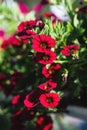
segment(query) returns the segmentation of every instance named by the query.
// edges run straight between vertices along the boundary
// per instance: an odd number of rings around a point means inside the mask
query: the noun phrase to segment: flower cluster
[[[87,11],[87,6],[82,7],[78,6],[75,10],[73,4],[71,9],[71,1],[68,6],[67,0],[66,1],[67,5],[60,0],[61,2],[50,0],[41,0],[39,4],[35,5],[33,8],[33,13],[25,4],[19,3],[17,7],[20,11],[20,18],[18,14],[17,17],[12,15],[13,20],[11,24],[15,29],[11,28],[11,27],[5,29],[0,29],[0,95],[3,95],[3,97],[0,101],[1,105],[0,109],[4,111],[2,113],[10,115],[11,123],[10,130],[25,130],[28,125],[32,127],[32,123],[35,130],[53,130],[53,121],[49,113],[56,112],[64,111],[72,97],[76,97],[78,96],[84,80],[81,78],[81,74],[84,74],[85,71],[83,71],[85,67],[87,55],[85,45],[87,44],[87,40],[86,36],[87,32],[87,27],[83,27],[86,25],[85,22],[87,19],[85,15]],[[41,11],[43,12],[39,15],[39,11],[46,7],[44,6],[50,6],[48,12]],[[39,16],[33,16],[32,14],[37,14],[37,11]],[[16,24],[14,25],[14,19]],[[11,13],[9,16],[13,14],[9,11]],[[10,28],[11,32],[10,33],[9,29]],[[7,20],[11,18],[9,17]]]

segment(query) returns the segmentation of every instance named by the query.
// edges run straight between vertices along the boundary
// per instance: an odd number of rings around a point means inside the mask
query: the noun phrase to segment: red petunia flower
[[[70,56],[71,55],[77,51],[78,51],[79,47],[76,43],[75,45],[70,45],[64,46],[64,47],[61,52],[62,54],[66,56]]]
[[[57,83],[53,82],[50,78],[50,80],[46,82],[39,85],[38,88],[39,88],[45,91],[48,91],[57,87]]]
[[[60,98],[58,94],[52,92],[50,93],[46,93],[41,95],[39,98],[41,105],[47,108],[52,108],[57,107],[60,101]]]
[[[32,28],[36,27],[36,20],[31,20],[29,21],[25,21],[19,24],[18,29],[18,31],[21,31],[29,29],[34,29]]]
[[[34,38],[32,41],[33,45],[32,43],[32,48],[37,52],[44,52],[46,50],[50,50],[51,48],[51,47],[55,46],[56,42],[51,36],[48,36],[44,34],[40,34],[42,35],[39,35],[35,37]]]
[[[40,115],[36,121],[36,130],[52,130],[53,124],[52,118],[48,115]]]
[[[52,78],[56,76],[59,72],[60,68],[61,70],[61,65],[60,64],[52,63],[49,68],[48,67],[47,69],[45,65],[42,69],[42,74],[47,78]]]
[[[54,52],[50,51],[43,51],[45,52],[40,52],[36,53],[36,56],[32,59],[35,61],[41,64],[51,64],[55,59],[56,61],[56,54]]]
[[[42,93],[43,92],[39,89],[36,90],[31,92],[26,96],[26,97],[24,101],[24,105],[28,108],[32,108],[38,105],[39,101],[39,97]]]

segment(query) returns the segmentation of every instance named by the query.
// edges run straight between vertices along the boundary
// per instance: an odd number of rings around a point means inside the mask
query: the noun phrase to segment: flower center
[[[30,115],[34,115],[35,114],[33,110],[32,112],[31,110]]]
[[[42,42],[41,45],[41,47],[46,48],[47,46],[45,42]]]
[[[48,57],[47,55],[43,57],[44,60],[48,60],[49,59],[49,55]]]
[[[48,89],[49,87],[50,86],[46,85],[45,84],[44,89]]]
[[[53,101],[52,97],[48,97],[46,101],[49,103]]]
[[[69,51],[71,54],[74,53],[75,50],[72,48],[70,48]]]
[[[49,74],[53,74],[54,72],[54,70],[49,70]]]

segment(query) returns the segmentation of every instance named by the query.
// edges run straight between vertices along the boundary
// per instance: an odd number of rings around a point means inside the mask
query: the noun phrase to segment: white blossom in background
[[[52,5],[50,6],[50,10],[59,20],[64,21],[71,21],[70,17],[64,5],[62,4],[60,5]]]

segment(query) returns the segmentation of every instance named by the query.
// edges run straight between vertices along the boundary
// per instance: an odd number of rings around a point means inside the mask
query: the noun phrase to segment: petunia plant
[[[4,29],[4,32],[1,28],[0,33],[0,88],[1,94],[4,94],[4,99],[0,101],[1,105],[1,109],[3,114],[9,114],[11,121],[11,125],[10,130],[25,130],[25,127],[32,126],[37,130],[52,130],[53,126],[53,122],[49,114],[50,113],[65,112],[67,106],[74,97],[78,97],[83,87],[83,83],[84,79],[81,78],[81,73],[82,75],[85,65],[87,64],[86,60],[87,52],[86,54],[87,37],[87,33],[85,20],[87,20],[86,14],[87,12],[87,7],[82,7],[80,10],[79,7],[75,10],[71,10],[71,5],[73,9],[72,3],[66,4],[68,0],[62,1],[50,1],[45,0],[45,1],[41,0],[40,4],[35,6],[33,9],[34,13],[38,12],[38,8],[41,9],[48,4],[50,6],[50,10],[48,10],[52,12],[47,12],[43,13],[39,16],[35,15],[31,17],[31,13],[27,7],[25,11],[22,10],[23,15],[22,19],[17,13],[16,15],[18,19],[16,19],[16,26],[14,25],[15,21],[11,19],[13,18],[13,13],[9,12],[11,21],[10,22],[14,21],[13,26],[13,30],[8,32],[8,28]],[[61,17],[54,12],[60,9],[66,10],[66,17]],[[1,22],[6,21],[7,23],[8,18],[4,17]],[[61,16],[64,16],[63,11]],[[7,12],[11,10],[7,9]],[[21,5],[24,7],[26,5]],[[63,7],[61,6],[63,3]],[[32,124],[35,123],[35,125]]]

